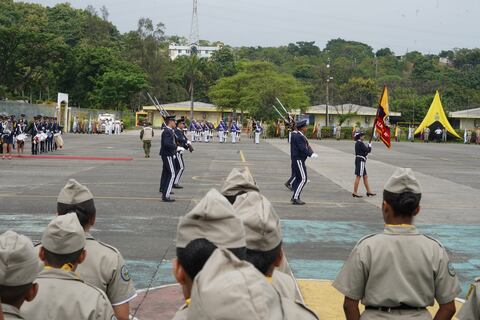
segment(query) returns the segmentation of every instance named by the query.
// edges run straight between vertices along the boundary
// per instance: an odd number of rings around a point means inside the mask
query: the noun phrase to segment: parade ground
[[[314,140],[310,143],[320,159],[307,161],[309,181],[302,195],[305,206],[294,206],[290,204],[291,192],[285,188],[284,183],[290,174],[289,146],[286,140],[262,140],[258,146],[244,136],[239,144],[194,143],[195,152],[185,154],[186,169],[181,182],[185,189],[175,190],[175,203],[163,203],[158,191],[162,163],[158,155],[159,143],[158,131],[152,146],[152,158],[145,159],[137,130],[116,136],[92,135],[65,135],[65,149],[37,157],[28,156],[11,160],[0,160],[0,215],[1,231],[12,229],[39,241],[45,227],[56,212],[56,199],[59,192],[69,178],[74,178],[89,187],[94,195],[97,208],[97,221],[92,233],[99,239],[117,247],[123,253],[138,290],[154,288],[175,283],[171,270],[171,261],[175,256],[175,236],[178,219],[194,206],[210,188],[219,188],[233,167],[248,167],[262,192],[273,204],[282,221],[286,254],[290,266],[297,279],[315,279],[323,282],[298,281],[306,302],[318,311],[334,293],[325,280],[333,280],[355,243],[365,235],[382,232],[381,197],[383,184],[397,167],[409,167],[414,170],[423,187],[422,210],[416,221],[421,231],[438,239],[446,246],[461,281],[463,292],[459,298],[464,298],[469,282],[479,275],[480,261],[480,171],[478,167],[480,147],[476,145],[396,142],[389,151],[380,143],[375,143],[367,164],[367,169],[373,190],[378,193],[378,197],[357,199],[352,197],[354,158],[352,141]],[[166,287],[162,299],[174,305],[182,304],[177,287]],[[148,301],[137,314],[138,319],[148,319]],[[340,297],[335,296],[338,309],[342,313]],[[141,302],[141,294],[136,304]]]

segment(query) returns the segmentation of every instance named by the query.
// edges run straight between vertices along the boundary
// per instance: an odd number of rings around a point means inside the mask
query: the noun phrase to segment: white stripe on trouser
[[[306,182],[306,177],[305,173],[303,169],[302,161],[301,160],[297,160],[297,165],[300,171],[302,179],[297,188],[294,195],[294,199],[296,199],[298,200],[301,190],[302,192],[303,187]]]
[[[172,158],[171,156],[167,156],[168,161],[171,172],[171,177],[165,195],[166,198],[169,198],[175,178],[175,171]]]
[[[180,166],[179,171],[176,175],[175,179],[174,184],[178,184],[180,179],[182,175],[184,170],[183,155],[182,156],[179,152],[177,155],[177,160]]]
[[[360,176],[363,176],[365,168],[365,164],[362,160],[361,162],[360,171]]]

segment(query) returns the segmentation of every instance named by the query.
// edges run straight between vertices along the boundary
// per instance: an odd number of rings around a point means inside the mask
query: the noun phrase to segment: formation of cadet
[[[362,178],[367,192],[367,197],[375,196],[376,194],[372,193],[369,185],[367,171],[365,166],[367,161],[368,155],[372,150],[372,144],[373,143],[369,142],[367,147],[364,142],[365,134],[362,132],[357,132],[354,137],[355,141],[355,175],[354,186],[352,196],[355,198],[363,198],[358,193],[358,189],[360,181]]]
[[[176,239],[177,257],[173,262],[174,274],[184,293],[185,304],[175,315],[174,320],[193,319],[317,319],[314,313],[296,300],[296,289],[293,277],[279,270],[283,260],[282,239],[280,221],[270,202],[260,194],[253,178],[248,170],[233,169],[226,180],[221,193],[214,189],[210,190],[205,196],[192,210],[179,220]]]
[[[173,202],[176,200],[172,198],[171,199],[172,189],[182,189],[183,187],[179,185],[180,179],[184,171],[185,167],[183,159],[183,154],[187,149],[191,152],[193,152],[193,148],[190,141],[186,138],[184,130],[185,126],[185,122],[184,117],[176,122],[175,119],[175,115],[164,117],[165,122],[161,136],[161,143],[160,154],[163,164],[159,190],[162,195],[162,201],[167,202]]]
[[[31,135],[32,154],[36,154],[53,151],[63,146],[63,141],[60,136],[61,128],[58,124],[55,117],[43,117],[40,115],[34,117],[34,121],[30,123],[25,119],[25,115],[22,113],[17,121],[15,115],[0,114],[0,152],[3,158],[12,159],[12,150],[16,148],[18,155],[23,155],[25,143],[27,139],[27,135]]]
[[[35,248],[29,239],[10,230],[0,236],[0,296],[6,319],[48,319],[52,320],[77,319],[104,319],[109,320],[116,319],[129,320],[129,302],[137,295],[122,256],[116,248],[94,239],[90,233],[90,229],[95,224],[96,212],[93,196],[88,188],[71,179],[61,191],[57,200],[58,215],[48,225],[43,234],[41,243]]]
[[[282,245],[281,223],[271,203],[263,196],[248,169],[232,169],[220,192],[212,188],[189,213],[179,219],[176,243],[176,258],[173,262],[174,275],[183,290],[185,304],[175,315],[174,320],[223,319],[318,319],[314,313],[296,300],[297,294],[293,277],[282,268],[284,260]],[[49,223],[36,250],[29,238],[8,230],[0,236],[0,298],[5,319],[128,319],[129,303],[135,296],[135,291],[123,258],[115,248],[95,240],[89,233],[95,222],[96,213],[93,195],[87,188],[71,179],[59,194],[57,201],[58,216]],[[455,313],[454,299],[461,292],[456,273],[442,244],[436,240],[420,233],[413,223],[420,210],[421,188],[411,169],[400,168],[394,173],[384,186],[382,212],[385,225],[384,233],[365,236],[356,245],[332,285],[345,296],[344,305],[346,319],[433,319],[426,308],[437,301],[440,306],[434,319],[451,319]],[[464,305],[456,317],[461,320],[479,320],[480,283],[478,279],[470,288]],[[359,301],[365,305],[365,311],[360,315]]]
[[[305,136],[307,129],[307,124],[306,119],[297,123],[296,124],[296,130],[291,132],[290,139],[291,165],[292,175],[285,185],[293,192],[291,203],[295,205],[304,205],[305,203],[300,198],[301,193],[307,181],[307,170],[305,162],[308,157],[314,159],[318,158],[318,154],[314,153]]]

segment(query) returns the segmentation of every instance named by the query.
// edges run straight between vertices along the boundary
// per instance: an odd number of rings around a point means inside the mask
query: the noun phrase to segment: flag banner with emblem
[[[375,129],[383,143],[389,148],[391,147],[391,134],[389,126],[389,122],[388,118],[389,116],[389,112],[388,91],[387,86],[384,86],[383,92],[381,97],[377,111],[375,122]]]

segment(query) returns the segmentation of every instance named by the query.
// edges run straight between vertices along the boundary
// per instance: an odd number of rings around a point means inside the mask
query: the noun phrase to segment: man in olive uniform
[[[434,239],[421,234],[413,224],[414,217],[420,212],[421,188],[411,169],[398,168],[387,182],[384,188],[382,211],[385,224],[385,228],[383,233],[366,236],[357,243],[334,282],[333,286],[345,296],[344,307],[347,320],[359,320],[360,316],[358,305],[361,299],[366,309],[360,319],[433,319],[425,307],[433,305],[435,299],[440,306],[435,319],[451,319],[455,313],[455,299],[461,291],[455,271],[449,259],[447,252],[441,243]]]
[[[23,305],[22,310],[27,319],[38,319],[61,320],[69,319],[108,320],[116,319],[108,297],[99,289],[84,282],[75,272],[78,265],[84,261],[86,256],[85,245],[86,241],[84,231],[75,213],[55,217],[48,225],[42,237],[42,243],[39,255],[45,265],[44,269],[37,277],[39,288],[36,299]]]
[[[251,319],[274,320],[313,320],[318,319],[316,315],[305,307],[279,295],[258,270],[248,262],[242,261],[228,250],[224,249],[217,249],[210,257],[202,270],[195,279],[193,285],[190,305],[187,311],[187,320],[202,320],[219,319],[240,320]]]
[[[253,264],[268,280],[281,295],[294,301],[296,300],[296,285],[294,279],[289,275],[276,269],[281,266],[284,258],[283,251],[281,226],[280,225],[280,220],[269,200],[257,192],[249,192],[238,196],[233,206],[239,216],[242,220],[245,228],[246,236],[247,257],[246,260]]]
[[[211,189],[205,196],[192,210],[179,220],[177,231],[176,245],[177,249],[177,258],[173,260],[173,271],[177,281],[182,287],[186,304],[175,315],[174,320],[181,320],[186,319],[187,310],[189,305],[192,285],[193,281],[215,249],[220,247],[229,249],[241,259],[245,258],[246,251],[245,232],[243,224],[240,218],[236,216],[235,210],[229,202],[215,189]]]
[[[140,139],[141,139],[143,143],[143,147],[145,155],[145,158],[150,158],[150,156],[151,142],[154,136],[154,132],[152,127],[150,123],[146,122],[140,133]]]
[[[226,179],[221,189],[221,192],[229,201],[232,205],[237,197],[237,196],[248,192],[259,192],[259,189],[253,177],[250,172],[247,168],[241,169],[233,168]]]
[[[85,282],[100,289],[107,295],[114,310],[116,317],[120,320],[129,320],[129,302],[137,296],[133,281],[130,277],[126,264],[122,255],[116,248],[112,246],[97,240],[91,235],[90,230],[94,225],[96,218],[96,209],[93,195],[87,187],[79,183],[71,178],[60,192],[57,199],[57,209],[58,215],[63,215],[75,212],[85,232],[86,240],[85,249],[88,253],[86,259],[77,267],[76,272]]]
[[[3,311],[6,320],[20,319],[24,319],[23,315],[20,309],[23,304],[34,299],[38,290],[38,284],[34,283],[41,269],[36,252],[30,239],[12,231],[8,231],[0,235],[0,295]]]
[[[475,279],[475,283],[471,284],[467,294],[465,302],[456,317],[460,320],[476,320],[480,319],[480,277]]]

